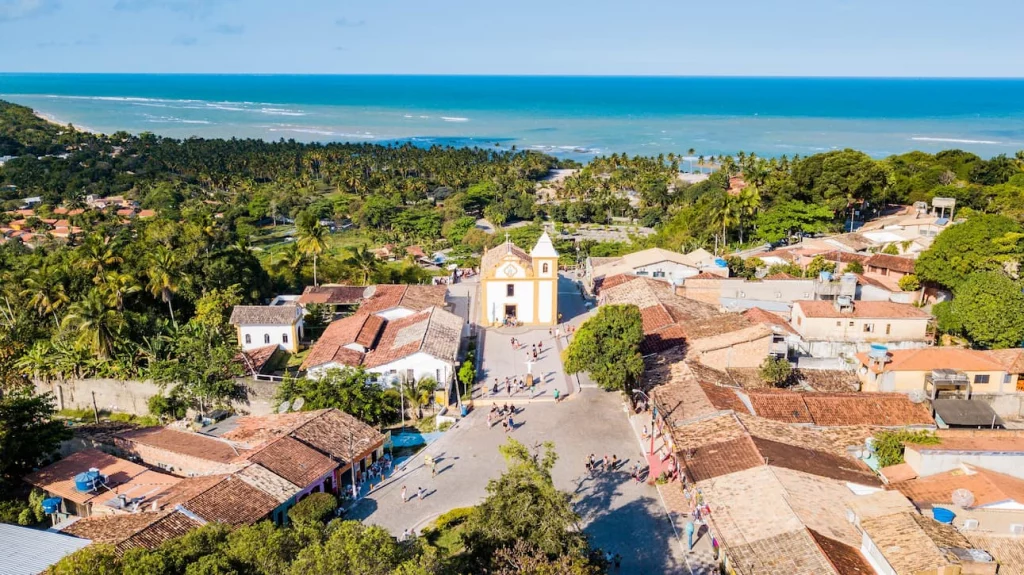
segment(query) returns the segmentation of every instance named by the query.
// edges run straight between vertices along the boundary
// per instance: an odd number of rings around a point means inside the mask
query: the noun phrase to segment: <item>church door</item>
[[[505,317],[517,319],[517,305],[505,305]]]

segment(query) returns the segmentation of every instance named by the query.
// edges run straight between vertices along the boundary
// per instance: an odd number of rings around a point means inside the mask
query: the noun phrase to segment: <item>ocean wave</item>
[[[446,122],[469,122],[471,119],[464,117],[453,117],[441,116],[441,119]]]
[[[201,102],[201,100],[181,99],[168,99],[139,97],[117,96],[83,96],[67,95],[46,94],[38,96],[47,98],[60,99],[85,100],[100,101],[125,102],[139,103],[150,102],[173,103],[192,103]]]
[[[983,140],[961,139],[949,138],[927,137],[911,137],[910,140],[915,141],[950,143],[973,144],[1000,145],[1004,142],[989,140]]]
[[[280,127],[276,128],[269,128],[268,131],[273,132],[286,132],[347,138],[366,139],[373,139],[377,137],[369,132],[359,133],[337,132],[321,128],[305,128]]]
[[[146,114],[147,122],[154,123],[169,123],[192,124],[209,125],[213,123],[206,120],[193,120],[175,117],[173,116],[155,116]]]
[[[269,115],[290,116],[306,116],[307,114],[301,111],[281,108],[261,108],[258,112]]]

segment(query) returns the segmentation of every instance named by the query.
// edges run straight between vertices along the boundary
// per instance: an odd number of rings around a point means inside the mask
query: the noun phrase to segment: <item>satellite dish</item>
[[[912,403],[919,404],[924,402],[927,398],[927,397],[924,391],[919,389],[915,389],[908,393],[908,398]]]
[[[975,503],[975,498],[973,494],[969,489],[960,488],[953,491],[951,498],[953,504],[963,508],[969,508]]]
[[[303,407],[305,402],[304,398],[300,397],[295,399],[293,403],[292,408],[294,411],[300,411],[302,407]]]
[[[291,402],[289,401],[285,401],[278,407],[277,411],[278,414],[282,414],[288,412],[291,406]]]

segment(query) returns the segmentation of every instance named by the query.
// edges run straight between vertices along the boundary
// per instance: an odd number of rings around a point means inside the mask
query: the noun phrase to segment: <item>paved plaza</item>
[[[500,425],[487,426],[488,392],[475,401],[476,409],[360,501],[347,517],[383,526],[397,536],[407,529],[420,530],[440,514],[451,509],[478,504],[486,495],[487,480],[498,477],[506,466],[497,448],[510,436],[531,447],[548,440],[554,441],[559,459],[552,472],[556,487],[571,494],[573,503],[594,546],[622,555],[622,573],[689,573],[685,556],[654,486],[632,481],[628,469],[635,463],[647,464],[626,414],[621,394],[605,392],[585,385],[581,390],[575,377],[567,377],[562,370],[559,352],[566,345],[564,336],[557,348],[547,329],[519,330],[488,330],[483,333],[483,361],[480,368],[489,388],[496,376],[503,385],[496,400],[499,404],[509,401],[503,384],[505,375],[522,377],[526,372],[526,353],[532,344],[542,340],[545,349],[531,368],[543,381],[532,398],[520,392],[510,398],[520,411],[515,417],[515,430],[506,434]],[[560,307],[565,322],[579,323],[588,309],[571,280],[560,281]],[[615,454],[622,462],[618,470],[588,473],[583,463],[591,452],[598,458]],[[426,454],[438,461],[436,478],[424,464]],[[511,336],[525,344],[523,349],[511,349]],[[552,394],[557,387],[565,398],[556,404]],[[404,485],[411,500],[403,503],[401,492]],[[413,497],[419,488],[424,487],[424,499]]]

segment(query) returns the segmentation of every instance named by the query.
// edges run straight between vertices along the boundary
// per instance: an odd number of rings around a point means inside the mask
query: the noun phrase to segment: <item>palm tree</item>
[[[101,238],[97,233],[90,236],[80,248],[81,253],[79,261],[79,265],[91,273],[95,283],[100,283],[105,271],[116,264],[123,263],[123,258],[117,255],[109,245],[109,239]]]
[[[172,323],[176,326],[172,302],[173,294],[178,291],[182,278],[175,253],[165,246],[160,245],[150,254],[146,272],[149,279],[148,288],[151,294],[155,297],[159,296],[168,306]]]
[[[693,157],[695,153],[695,149],[691,147],[691,148],[688,149],[687,154],[687,160],[689,161],[690,165],[690,173],[692,173],[693,163]]]
[[[735,226],[739,222],[738,203],[735,196],[731,196],[726,194],[719,205],[712,214],[713,220],[717,226],[721,228],[722,232],[722,245],[723,249],[727,243],[728,235],[728,229]],[[716,246],[716,256],[718,250]]]
[[[364,245],[359,247],[350,248],[350,255],[342,262],[346,265],[358,270],[361,275],[361,285],[367,285],[371,277],[377,270],[379,262],[375,254]]]
[[[62,323],[62,327],[78,330],[77,343],[83,347],[88,347],[99,359],[110,359],[115,337],[121,330],[125,323],[124,319],[117,311],[106,306],[103,297],[95,288],[83,299],[71,305]]]
[[[20,358],[16,361],[15,366],[21,373],[32,376],[34,380],[39,380],[48,381],[53,362],[53,358],[51,354],[52,348],[51,344],[45,340],[41,340],[35,344]]]
[[[744,241],[744,230],[743,221],[746,217],[755,215],[760,205],[761,198],[757,186],[751,185],[740,191],[739,195],[735,197],[734,201],[736,210],[737,222],[739,224],[740,240],[741,245]]]
[[[698,159],[698,165],[699,170],[703,175],[704,159],[705,159],[703,155],[700,155]]]
[[[119,312],[122,312],[124,308],[124,298],[128,295],[139,292],[141,288],[132,276],[126,273],[112,272],[108,272],[103,278],[103,282],[99,287],[104,296],[108,306],[114,308]]]
[[[411,409],[411,416],[414,421],[423,418],[422,408],[430,404],[433,398],[433,395],[438,385],[437,381],[432,377],[425,377],[416,382],[407,384],[401,387],[401,391]]]
[[[319,255],[325,251],[326,247],[326,232],[324,227],[320,225],[319,221],[313,221],[312,223],[301,226],[297,229],[298,240],[297,244],[300,251],[304,254],[313,258],[313,274],[314,286],[318,285],[317,272],[317,264]]]
[[[24,288],[21,292],[22,297],[29,297],[29,305],[37,310],[40,315],[52,314],[55,324],[58,323],[56,312],[71,300],[65,290],[64,283],[57,278],[52,265],[44,264],[30,271],[23,281]]]

